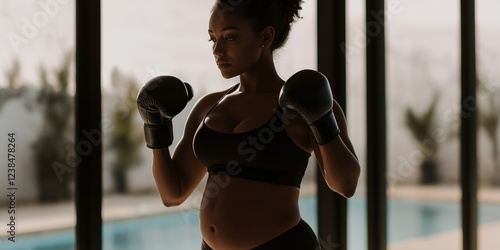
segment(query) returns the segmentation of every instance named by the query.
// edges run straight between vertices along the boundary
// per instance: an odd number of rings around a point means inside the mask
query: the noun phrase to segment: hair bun
[[[302,10],[301,4],[304,2],[301,0],[280,0],[282,8],[287,14],[290,23],[294,22],[297,19],[302,18],[299,13],[300,10]]]
[[[238,7],[241,11],[240,13],[242,17],[253,20],[253,28],[257,31],[262,31],[265,27],[270,26],[274,27],[275,31],[275,37],[270,47],[272,51],[282,47],[285,43],[290,32],[292,24],[298,19],[302,18],[298,13],[302,9],[301,4],[305,1],[299,0],[241,0],[237,1],[231,0],[216,0],[215,8],[225,9],[227,6]],[[234,5],[236,1],[238,4]]]

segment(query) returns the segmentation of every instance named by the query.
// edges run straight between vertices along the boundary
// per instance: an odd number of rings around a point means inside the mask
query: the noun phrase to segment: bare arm
[[[194,153],[192,145],[193,139],[196,131],[208,109],[221,97],[221,92],[210,94],[205,96],[198,101],[192,110],[187,120],[183,136],[176,147],[172,156],[171,155],[169,149],[153,150],[153,163],[152,170],[157,189],[165,206],[176,206],[185,201],[198,185],[203,178],[207,171],[206,167],[197,159]]]
[[[344,114],[339,104],[334,100],[333,111],[340,130],[339,136],[330,142],[322,146],[317,145],[313,135],[309,132],[309,140],[315,153],[317,159],[321,168],[322,173],[330,189],[348,198],[354,195],[357,185],[360,173],[360,165],[351,142],[348,136],[347,128]]]

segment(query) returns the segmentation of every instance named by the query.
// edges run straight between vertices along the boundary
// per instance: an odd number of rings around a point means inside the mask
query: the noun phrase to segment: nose
[[[214,42],[212,50],[213,50],[213,53],[215,57],[222,57],[224,53],[224,49],[222,45],[222,43],[216,42]]]

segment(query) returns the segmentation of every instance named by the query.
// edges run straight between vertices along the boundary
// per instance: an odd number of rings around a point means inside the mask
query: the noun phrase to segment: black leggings
[[[294,227],[273,239],[253,249],[254,250],[273,250],[286,249],[309,250],[319,250],[320,248],[318,240],[316,236],[311,228],[305,221],[301,219],[299,223]],[[201,250],[214,250],[203,240]]]

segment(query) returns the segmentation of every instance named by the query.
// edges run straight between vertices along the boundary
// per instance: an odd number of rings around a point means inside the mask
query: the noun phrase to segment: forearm
[[[153,175],[158,191],[165,206],[174,206],[178,205],[183,202],[182,195],[180,173],[171,157],[169,150],[167,149],[152,150],[153,152],[153,165],[152,167]]]
[[[360,166],[357,158],[345,144],[340,136],[339,136],[327,144],[319,146],[321,157],[320,161],[322,165],[323,174],[326,182],[331,189],[348,198],[354,195],[357,185],[360,173]]]
[[[349,142],[343,111],[339,104],[334,100],[328,80],[324,75],[319,72],[312,70],[302,70],[295,74],[286,81],[282,88],[280,96],[280,106],[284,109],[291,109],[299,113],[309,126],[310,130],[309,137],[310,144],[314,151],[322,167],[323,175],[329,187],[333,190],[346,197],[350,197],[354,194],[359,176],[360,170],[359,164]],[[349,145],[345,144],[342,138],[345,138]]]

